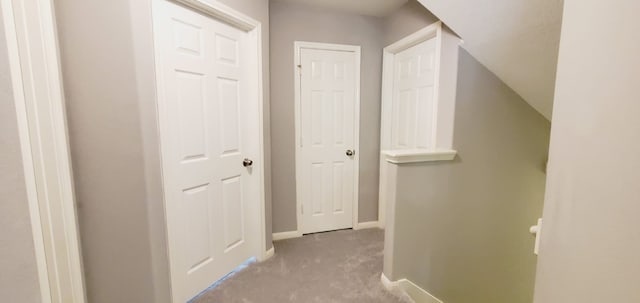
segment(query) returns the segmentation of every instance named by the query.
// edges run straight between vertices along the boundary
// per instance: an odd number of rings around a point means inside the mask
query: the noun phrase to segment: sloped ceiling
[[[409,1],[407,0],[273,0],[276,2],[282,2],[302,4],[317,7],[362,15],[366,15],[378,17],[383,17],[389,14]]]
[[[417,0],[465,40],[463,47],[479,61],[500,78],[549,120],[551,119],[562,14],[563,0]]]

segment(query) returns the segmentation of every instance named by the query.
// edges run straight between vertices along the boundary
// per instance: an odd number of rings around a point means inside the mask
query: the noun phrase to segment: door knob
[[[244,167],[248,167],[252,166],[253,162],[251,159],[245,158],[243,161],[243,165]]]
[[[353,150],[347,150],[346,153],[347,156],[353,156],[355,153],[355,151]]]

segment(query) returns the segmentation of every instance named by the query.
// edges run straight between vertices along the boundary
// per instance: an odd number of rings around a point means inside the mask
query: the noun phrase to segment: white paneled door
[[[435,81],[436,39],[430,39],[396,54],[394,64],[393,103],[392,116],[391,149],[424,149],[433,148],[434,131],[435,95],[434,87]]]
[[[337,48],[325,49],[318,47],[299,47],[299,88],[298,123],[297,188],[298,192],[300,228],[303,234],[348,228],[354,227],[354,205],[357,198],[357,163],[358,159],[357,140],[358,119],[359,57],[359,47],[343,49]]]
[[[163,163],[163,170],[173,302],[186,302],[254,255],[256,236],[252,234],[250,209],[259,199],[259,178],[252,173],[251,160],[256,154],[256,143],[259,139],[253,127],[258,119],[255,108],[257,104],[249,93],[249,46],[247,33],[200,13],[169,1],[159,0],[154,3],[154,25],[158,82],[159,116]]]

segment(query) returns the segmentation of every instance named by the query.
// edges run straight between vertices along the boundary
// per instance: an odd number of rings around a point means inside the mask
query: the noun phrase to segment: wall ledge
[[[425,162],[444,161],[450,161],[454,159],[457,153],[457,150],[438,150],[416,149],[407,149],[405,150],[385,150],[381,152],[385,160],[390,163],[394,164],[417,163]]]

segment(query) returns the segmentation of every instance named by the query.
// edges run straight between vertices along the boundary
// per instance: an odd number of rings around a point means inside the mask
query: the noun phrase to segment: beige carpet
[[[192,302],[239,303],[281,303],[285,302],[312,303],[390,303],[410,302],[386,292],[379,281],[382,268],[383,230],[368,229],[359,231],[347,230],[309,235],[299,238],[275,242],[275,256],[265,262],[252,264],[247,268],[235,274],[193,300]]]

